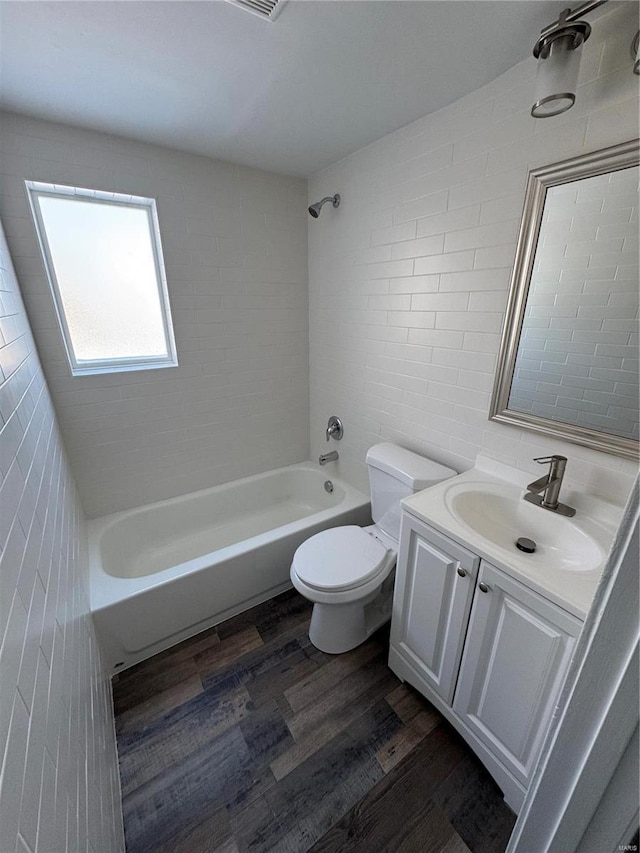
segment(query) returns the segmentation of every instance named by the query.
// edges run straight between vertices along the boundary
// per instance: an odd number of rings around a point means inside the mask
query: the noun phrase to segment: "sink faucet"
[[[337,451],[332,451],[325,454],[320,455],[318,460],[321,467],[329,462],[335,461],[339,458]]]
[[[527,492],[524,496],[524,499],[550,511],[569,517],[575,516],[575,509],[559,502],[558,498],[564,475],[567,461],[566,457],[558,455],[547,457],[540,457],[533,460],[541,464],[550,463],[550,468],[547,474],[527,486]]]

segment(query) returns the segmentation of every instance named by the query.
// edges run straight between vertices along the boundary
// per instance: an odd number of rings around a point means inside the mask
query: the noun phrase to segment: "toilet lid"
[[[346,590],[362,585],[379,573],[386,563],[389,552],[381,542],[357,526],[344,526],[323,531],[309,538],[296,550],[293,561],[293,568],[300,579],[305,583],[320,590]]]

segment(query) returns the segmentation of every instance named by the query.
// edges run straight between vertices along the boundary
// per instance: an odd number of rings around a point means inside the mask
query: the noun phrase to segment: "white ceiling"
[[[554,20],[566,3],[537,0],[290,0],[274,22],[264,21],[222,0],[148,2],[87,0],[80,2],[1,2],[0,6],[0,95],[4,108],[114,133],[287,174],[307,176],[372,141],[471,92],[529,55],[540,28]]]

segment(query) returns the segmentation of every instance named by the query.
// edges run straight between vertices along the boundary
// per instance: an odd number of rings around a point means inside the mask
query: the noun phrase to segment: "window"
[[[176,366],[177,362],[155,201],[147,198],[27,181],[26,186],[72,374],[81,375]]]

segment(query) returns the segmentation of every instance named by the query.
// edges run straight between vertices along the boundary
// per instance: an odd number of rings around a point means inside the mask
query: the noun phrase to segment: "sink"
[[[512,554],[516,558],[538,564],[543,564],[545,568],[573,572],[588,572],[601,567],[605,557],[605,550],[581,525],[578,519],[569,519],[523,501],[521,490],[508,484],[493,484],[483,483],[476,486],[469,484],[452,485],[444,494],[445,505],[458,522],[494,545]],[[524,536],[536,543],[535,553],[527,554],[516,548],[516,540]]]
[[[525,487],[532,475],[480,454],[474,468],[404,499],[403,510],[542,595],[580,619],[584,619],[591,603],[622,513],[622,507],[564,483],[561,500],[576,509],[576,515],[570,518],[556,514],[524,500]],[[515,546],[519,538],[534,540],[536,547],[534,553],[526,553]]]

